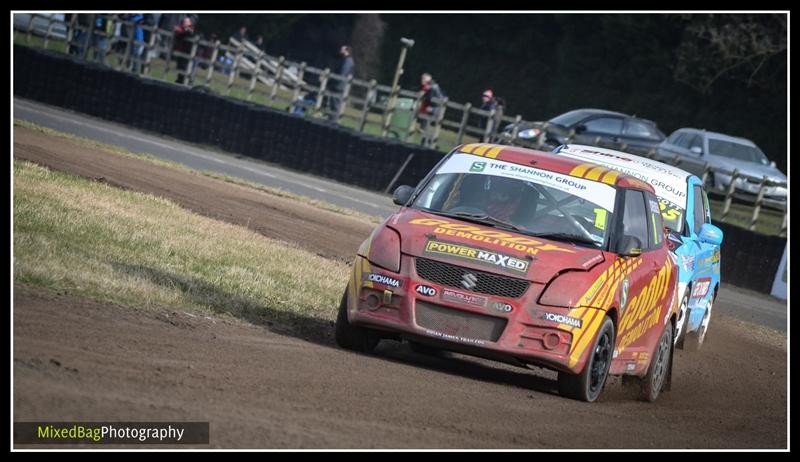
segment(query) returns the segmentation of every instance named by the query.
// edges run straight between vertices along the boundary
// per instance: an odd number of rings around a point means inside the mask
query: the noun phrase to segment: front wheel
[[[676,347],[680,349],[685,349],[685,341],[688,334],[689,322],[688,299],[688,288],[687,290],[687,294],[685,294],[681,302],[680,311],[682,317],[680,322],[682,326],[680,330],[676,335]]]
[[[346,289],[341,301],[335,327],[335,341],[340,347],[351,350],[367,353],[372,352],[379,342],[379,338],[376,333],[366,328],[351,325],[348,319],[347,313],[348,299],[348,290]]]
[[[710,319],[712,306],[714,301],[713,296],[709,301],[701,324],[697,331],[687,334],[686,339],[686,346],[689,351],[698,351],[704,342],[708,326]]]
[[[670,373],[672,354],[673,328],[671,323],[668,323],[665,328],[660,338],[645,377],[641,379],[641,390],[640,397],[644,400],[650,402],[654,402],[657,398],[664,384]]]
[[[580,374],[573,374],[565,372],[558,372],[558,385],[559,393],[563,396],[582,401],[593,402],[597,399],[602,391],[606,381],[613,353],[615,337],[614,326],[610,318],[606,316],[600,328],[591,353],[583,370]]]

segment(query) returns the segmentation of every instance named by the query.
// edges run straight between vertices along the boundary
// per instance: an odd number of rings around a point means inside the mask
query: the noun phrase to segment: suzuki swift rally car
[[[641,397],[652,402],[670,384],[674,325],[677,319],[676,263],[665,242],[662,219],[652,186],[608,168],[528,149],[485,144],[469,144],[452,150],[415,189],[404,185],[396,189],[394,199],[402,208],[384,221],[360,247],[349,283],[342,298],[336,325],[336,342],[344,348],[370,352],[381,338],[410,341],[417,349],[443,349],[523,365],[531,364],[558,371],[558,389],[562,395],[591,402],[599,397],[609,373],[627,375],[640,385]]]
[[[711,212],[702,180],[696,176],[678,168],[653,160],[614,150],[580,145],[564,145],[553,151],[560,156],[591,162],[614,169],[638,178],[654,187],[665,224],[669,231],[669,247],[677,255],[679,271],[678,298],[680,305],[676,337],[677,346],[697,349],[702,345],[709,325],[712,307],[718,291],[720,279],[720,248],[723,238],[723,232],[711,223]]]

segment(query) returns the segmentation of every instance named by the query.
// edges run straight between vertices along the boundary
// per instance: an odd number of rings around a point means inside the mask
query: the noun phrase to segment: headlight
[[[522,139],[529,139],[534,138],[540,134],[542,130],[535,128],[530,128],[532,129],[528,129],[520,131],[517,136]]]
[[[580,271],[569,271],[558,276],[548,284],[543,293],[539,299],[539,304],[558,307],[573,308],[580,305],[587,306],[584,301],[579,299],[586,293],[592,294],[597,291],[604,281],[598,278],[594,284],[598,287],[591,287],[587,292],[586,285],[586,272]]]
[[[384,225],[381,225],[375,229],[372,235],[362,246],[359,250],[359,254],[365,257],[373,264],[393,272],[400,272],[400,235],[394,230]]]

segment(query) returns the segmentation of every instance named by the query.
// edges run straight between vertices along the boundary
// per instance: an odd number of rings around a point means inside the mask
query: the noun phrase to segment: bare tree
[[[356,77],[363,78],[371,78],[376,76],[380,62],[380,49],[386,27],[386,23],[381,19],[379,14],[359,14],[356,19],[352,33],[351,39],[356,65]]]
[[[706,93],[720,77],[744,81],[748,88],[755,86],[762,87],[774,84],[769,74],[764,72],[765,66],[773,59],[778,58],[787,50],[787,14],[693,14],[682,16],[686,24],[681,42],[676,51],[676,60],[673,67],[674,78],[696,89],[702,93]]]

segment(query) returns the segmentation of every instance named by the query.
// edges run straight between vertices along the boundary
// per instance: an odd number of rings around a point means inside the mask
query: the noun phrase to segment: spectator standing
[[[191,39],[194,35],[195,31],[195,15],[185,15],[179,23],[174,28],[174,50],[181,53],[189,54],[191,51]],[[178,71],[177,83],[182,84],[190,81],[189,57],[177,56],[176,59]]]
[[[418,111],[420,128],[422,132],[422,145],[428,145],[430,141],[428,132],[430,119],[434,116],[436,107],[440,102],[434,100],[439,100],[445,97],[444,93],[438,83],[434,81],[431,74],[426,72],[421,75],[421,86],[422,96],[420,106]]]
[[[353,74],[355,63],[352,54],[352,48],[348,45],[344,45],[340,47],[339,53],[342,58],[339,74],[345,79]],[[329,118],[334,119],[336,118],[341,107],[341,95],[343,94],[345,86],[345,82],[337,79],[332,79],[331,89],[337,94],[331,97],[331,114],[329,114]]]
[[[247,27],[245,26],[241,26],[241,28],[237,32],[233,34],[232,38],[233,38],[240,42],[244,40],[247,40]]]
[[[145,16],[144,14],[130,14],[124,16],[124,20],[133,22],[132,31],[128,29],[127,33],[128,37],[132,37],[132,40],[129,45],[130,47],[130,61],[127,67],[135,73],[139,73],[141,68],[141,62],[143,57],[144,45],[144,30],[141,26],[144,24]]]
[[[488,89],[483,92],[482,97],[481,96],[482,101],[480,109],[484,111],[490,112],[497,109],[497,102],[491,89]],[[485,129],[490,116],[480,116],[478,125],[480,129]]]

